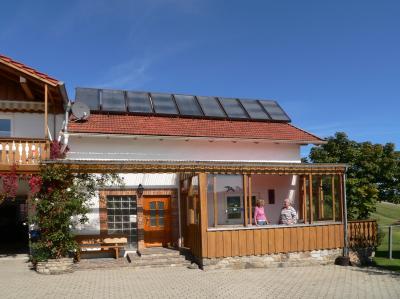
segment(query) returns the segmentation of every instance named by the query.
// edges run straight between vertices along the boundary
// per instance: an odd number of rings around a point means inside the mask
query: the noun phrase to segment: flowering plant
[[[51,258],[59,258],[67,256],[78,248],[71,230],[77,223],[85,223],[88,219],[86,215],[90,208],[89,203],[90,199],[94,196],[97,189],[110,182],[119,182],[116,175],[98,175],[73,172],[68,165],[42,165],[39,177],[31,178],[30,183],[36,188],[30,188],[36,190],[34,205],[36,213],[32,220],[39,228],[40,232],[40,236],[38,241],[32,244],[32,258],[34,262]]]

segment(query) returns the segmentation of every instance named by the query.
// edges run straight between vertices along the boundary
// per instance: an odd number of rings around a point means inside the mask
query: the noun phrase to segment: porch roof
[[[276,122],[259,122],[242,120],[228,120],[189,118],[184,118],[169,116],[118,115],[92,114],[87,121],[81,122],[69,122],[68,131],[72,133],[99,134],[125,135],[160,136],[192,137],[227,138],[289,141],[301,144],[318,144],[325,143],[324,140],[312,134],[298,128],[288,123]]]
[[[93,173],[132,173],[136,172],[141,173],[195,173],[204,172],[208,173],[243,174],[268,174],[285,175],[294,174],[298,175],[315,174],[323,174],[327,175],[334,174],[341,174],[345,173],[347,164],[315,163],[281,163],[251,162],[207,161],[168,161],[146,160],[126,160],[122,161],[110,160],[51,160],[46,162],[46,164],[65,164],[71,166],[72,169],[82,172]]]

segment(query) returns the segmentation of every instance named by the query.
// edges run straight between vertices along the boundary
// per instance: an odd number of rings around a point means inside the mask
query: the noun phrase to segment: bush
[[[74,239],[74,236],[71,230],[77,222],[73,220],[77,218],[79,223],[84,223],[88,220],[86,214],[89,209],[89,200],[94,196],[97,189],[110,181],[118,180],[115,175],[104,175],[84,174],[74,173],[69,166],[63,165],[42,165],[40,173],[40,185],[34,201],[36,214],[32,219],[33,223],[39,227],[40,235],[36,242],[32,244],[32,260],[37,261],[44,261],[51,258],[60,258],[65,257],[77,249],[77,244]]]

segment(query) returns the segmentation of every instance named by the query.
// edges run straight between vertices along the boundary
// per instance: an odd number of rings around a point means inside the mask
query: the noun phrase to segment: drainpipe
[[[344,245],[343,254],[346,258],[347,257],[349,256],[348,237],[348,228],[347,209],[347,197],[346,192],[347,166],[346,167],[343,181],[344,187],[343,185],[344,195],[344,211],[343,209],[344,217]]]
[[[183,245],[182,238],[182,231],[181,224],[182,226],[181,219],[181,196],[180,192],[181,188],[180,183],[180,173],[177,173],[177,179],[176,177],[177,183],[177,190],[178,208],[178,221],[179,233],[178,246],[180,249]]]
[[[62,132],[61,131],[60,135],[63,134],[63,144],[61,150],[61,152],[64,152],[68,145],[68,139],[69,135],[68,132],[68,128],[69,114],[71,107],[71,102],[69,101],[66,108],[65,115],[64,125],[62,129],[61,128]]]

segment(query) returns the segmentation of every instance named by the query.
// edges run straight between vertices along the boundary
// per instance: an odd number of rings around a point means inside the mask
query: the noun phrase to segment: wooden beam
[[[199,186],[200,214],[200,233],[201,243],[200,241],[201,247],[201,254],[200,258],[204,256],[207,256],[207,230],[208,226],[207,199],[207,174],[205,173],[201,173],[198,175],[199,179]]]
[[[343,221],[344,217],[343,213],[344,195],[344,182],[343,175],[339,175],[339,185],[340,189],[339,194],[340,203],[339,201],[340,207],[340,211],[341,219],[339,220]]]
[[[336,201],[335,196],[335,177],[333,176],[331,176],[331,186],[332,196],[331,194],[332,202],[332,215],[333,221],[335,221],[336,215],[336,206],[335,199]]]
[[[302,176],[302,207],[304,223],[307,223],[307,207],[306,203],[307,197],[306,178],[306,176]]]
[[[20,76],[20,84],[25,94],[29,100],[34,100],[35,98],[27,82],[26,78]]]
[[[322,176],[320,176],[319,179],[319,193],[318,204],[319,202],[318,209],[318,213],[319,219],[317,220],[322,220],[324,217],[324,198],[323,183]]]
[[[44,97],[45,105],[44,122],[44,134],[46,140],[48,137],[48,86],[46,83],[44,86]]]
[[[248,175],[248,188],[249,192],[248,197],[248,201],[249,219],[249,223],[251,226],[252,222],[252,213],[253,209],[252,204],[252,176],[250,175]]]
[[[313,192],[312,188],[313,180],[312,174],[310,174],[309,177],[309,195],[310,217],[310,224],[313,223]]]
[[[217,187],[217,179],[216,175],[213,175],[213,191],[214,209],[214,227],[217,227],[218,223],[218,195],[216,185]]]
[[[247,197],[248,195],[247,176],[245,173],[243,176],[243,192],[244,210],[244,226],[248,226],[248,204]]]

